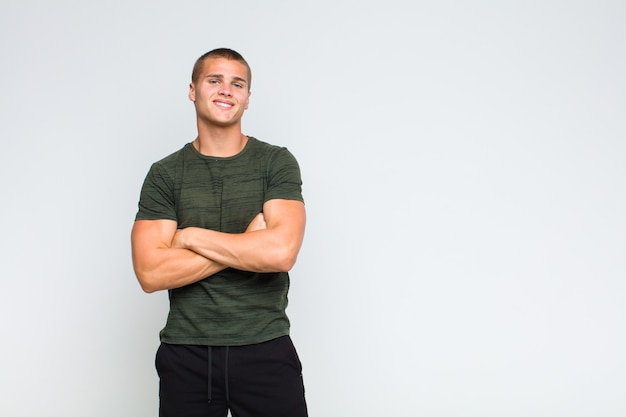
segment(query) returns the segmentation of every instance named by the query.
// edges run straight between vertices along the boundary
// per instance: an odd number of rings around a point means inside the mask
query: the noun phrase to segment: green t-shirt
[[[296,160],[286,148],[270,145],[249,136],[247,144],[239,154],[228,158],[211,157],[200,154],[190,142],[181,149],[151,166],[142,188],[136,220],[170,219],[176,221],[179,228],[200,227],[227,233],[243,233],[254,217],[261,212],[265,202],[274,199],[302,200],[300,171]],[[215,345],[241,345],[263,342],[289,333],[289,321],[285,313],[289,283],[289,273],[257,273],[228,268],[194,284],[169,291],[170,309],[166,324],[160,335],[162,342],[176,344]]]

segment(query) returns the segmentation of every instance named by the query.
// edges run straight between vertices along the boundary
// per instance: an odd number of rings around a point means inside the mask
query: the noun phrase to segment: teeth
[[[233,107],[229,104],[224,103],[216,102],[215,104],[220,107],[224,108],[228,108]]]

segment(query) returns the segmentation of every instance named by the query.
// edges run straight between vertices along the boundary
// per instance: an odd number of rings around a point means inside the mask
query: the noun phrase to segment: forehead
[[[205,77],[208,75],[221,75],[227,78],[240,78],[249,81],[249,74],[247,66],[239,61],[218,57],[214,58],[208,58],[204,61],[201,73],[201,77]]]

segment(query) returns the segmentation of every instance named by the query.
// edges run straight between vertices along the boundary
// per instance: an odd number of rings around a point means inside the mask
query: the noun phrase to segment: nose
[[[219,93],[227,97],[231,97],[232,96],[232,92],[230,90],[230,86],[226,84],[224,84],[220,90]]]

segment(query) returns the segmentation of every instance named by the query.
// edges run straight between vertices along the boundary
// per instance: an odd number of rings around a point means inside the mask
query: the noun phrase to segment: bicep
[[[133,226],[131,237],[133,260],[135,263],[149,261],[155,250],[165,248],[171,247],[171,243],[177,228],[177,223],[172,220],[136,220]]]
[[[286,234],[287,237],[295,240],[301,242],[303,238],[304,234],[306,219],[305,207],[303,202],[296,200],[273,199],[266,202],[263,207],[263,212],[268,230],[276,230]]]

